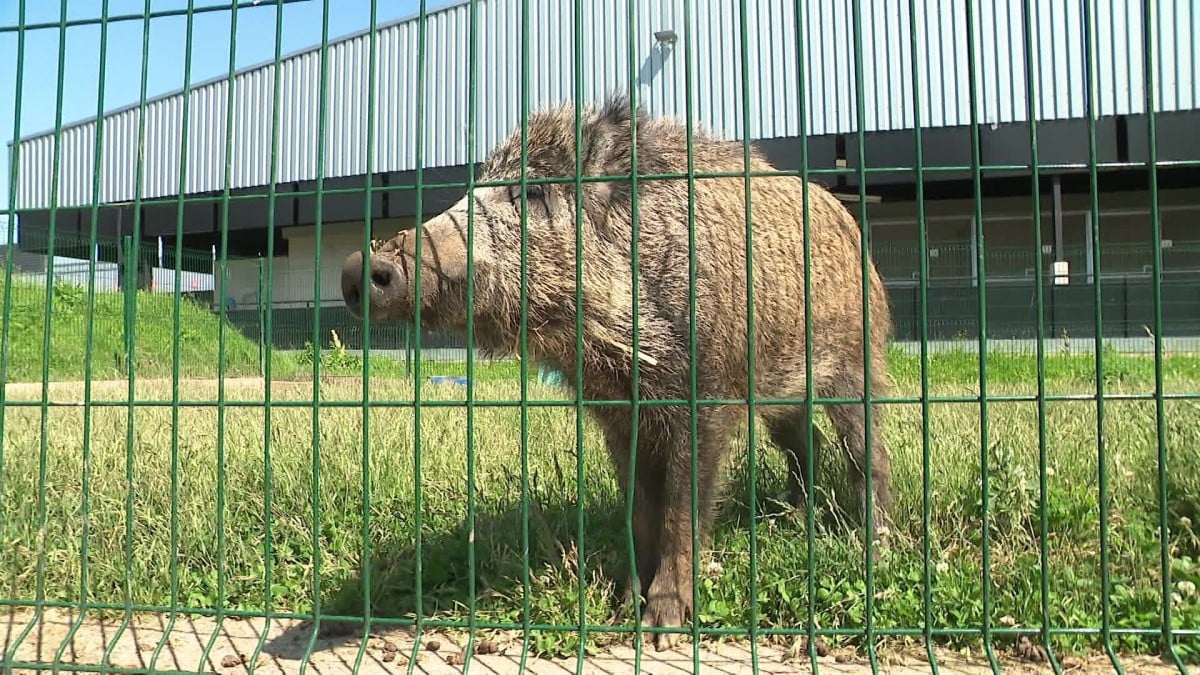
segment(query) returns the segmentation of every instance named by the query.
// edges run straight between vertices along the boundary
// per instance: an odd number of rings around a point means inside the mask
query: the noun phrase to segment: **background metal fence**
[[[540,105],[623,88],[658,112],[692,113],[738,141],[755,140],[782,171],[829,186],[857,218],[888,289],[894,326],[885,416],[867,426],[890,446],[895,530],[883,551],[850,522],[837,451],[813,460],[805,504],[787,503],[789,464],[768,449],[787,440],[755,423],[737,436],[710,547],[694,556],[694,619],[681,628],[674,668],[745,666],[767,673],[907,660],[935,670],[963,666],[1196,673],[1200,649],[1200,181],[1197,9],[1185,0],[791,2],[478,0],[413,4],[414,14],[380,21],[389,3],[300,0],[100,4],[98,8],[20,2],[0,10],[0,124],[10,125],[0,349],[0,671],[144,672],[509,670],[584,669],[588,660],[614,673],[667,662],[620,604],[634,513],[591,411],[622,403],[576,397],[561,372],[527,358],[490,358],[462,334],[355,319],[340,297],[339,266],[348,253],[432,217],[476,185],[478,161]],[[147,82],[180,47],[181,90],[153,97]],[[831,426],[810,392],[806,433]],[[111,77],[126,77],[123,101],[105,95]],[[290,22],[312,34],[284,50]],[[204,80],[192,68],[224,47]],[[238,50],[271,57],[248,68]],[[360,31],[331,39],[331,25]]]
[[[217,252],[183,249],[176,265],[176,251],[160,243],[143,243],[130,253],[131,242],[96,241],[91,261],[70,254],[88,250],[90,243],[59,237],[55,260],[6,247],[13,260],[13,303],[39,312],[44,300],[46,280],[52,278],[60,296],[84,293],[91,286],[100,297],[112,296],[119,316],[137,307],[137,296],[123,290],[173,295],[178,271],[180,295],[215,315],[260,349],[289,352],[333,349],[335,337],[340,347],[360,355],[364,344],[362,323],[347,312],[341,298],[328,297],[304,301],[272,302],[265,280],[270,262],[264,258],[237,258],[249,272],[249,293],[220,293]],[[1104,291],[1100,299],[1104,342],[1119,352],[1153,352],[1152,332],[1155,286],[1161,289],[1163,335],[1172,351],[1190,353],[1200,350],[1200,242],[1183,241],[1163,249],[1161,274],[1157,283],[1147,270],[1154,258],[1145,245],[1127,243],[1099,245]],[[1023,246],[986,248],[982,254],[990,288],[986,304],[989,350],[1001,353],[1035,355],[1039,328],[1046,337],[1042,348],[1054,350],[1069,342],[1078,354],[1094,352],[1096,341],[1094,274],[1075,270],[1058,283],[1048,269],[1042,287],[1042,317],[1039,325],[1033,269],[1046,255]],[[922,318],[922,287],[909,270],[918,268],[923,249],[906,243],[876,244],[871,253],[888,287],[897,343],[913,351],[919,347],[923,326],[927,332],[926,346],[936,351],[976,351],[979,328],[978,277],[971,273],[974,263],[972,242],[943,241],[930,251],[924,297],[929,301]],[[409,375],[417,355],[413,324],[376,323],[369,327],[371,351],[379,357],[403,362]],[[420,342],[420,358],[432,362],[467,361],[467,339],[462,333],[424,330]],[[53,327],[56,336],[82,344],[86,331],[85,315],[72,315],[61,306]],[[293,266],[273,279],[276,288],[311,283],[316,269]],[[1091,256],[1084,247],[1065,247],[1065,259],[1082,262]],[[141,262],[130,272],[123,261],[136,259]],[[264,340],[269,314],[270,340]],[[313,342],[314,328],[319,326],[318,341]],[[31,363],[28,374],[40,372]]]

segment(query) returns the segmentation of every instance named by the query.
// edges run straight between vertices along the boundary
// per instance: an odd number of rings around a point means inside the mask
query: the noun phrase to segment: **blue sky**
[[[19,136],[53,129],[56,123],[61,32],[57,27],[25,32]],[[63,83],[61,120],[64,124],[96,116],[101,78],[97,62],[102,45],[100,24],[69,27],[65,33],[65,50],[61,65]],[[320,45],[324,7],[329,6],[329,39],[369,28],[372,0],[307,0],[283,5],[282,53]],[[141,89],[144,20],[138,19],[108,24],[103,109],[108,110],[139,102]],[[149,23],[146,95],[151,97],[183,88],[186,61],[186,16],[154,18]],[[228,73],[230,62],[231,12],[226,10],[194,15],[191,82],[195,83]],[[273,0],[241,0],[235,37],[236,69],[273,59],[276,39],[276,9]],[[8,209],[11,174],[8,148],[15,131],[18,40],[15,31],[0,34],[0,211]],[[21,3],[25,4],[25,24],[58,23],[62,4],[48,0],[0,0],[0,27],[18,26]],[[144,15],[148,3],[151,11],[186,9],[189,0],[108,0],[108,16]],[[420,0],[375,0],[379,24],[418,13]],[[67,3],[67,20],[100,18],[104,0],[60,0]],[[193,8],[229,6],[232,0],[193,0]],[[455,0],[426,0],[428,11],[450,4]]]

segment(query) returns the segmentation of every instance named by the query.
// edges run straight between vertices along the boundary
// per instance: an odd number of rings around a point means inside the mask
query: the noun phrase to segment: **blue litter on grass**
[[[466,386],[468,382],[468,378],[461,376],[429,376],[429,382],[436,384],[452,384],[462,386]]]
[[[538,374],[538,380],[542,385],[559,386],[565,385],[565,377],[561,372],[543,367],[539,367]],[[432,384],[466,386],[468,383],[468,378],[464,376],[456,376],[439,375],[428,377],[428,381]]]
[[[539,367],[538,378],[539,382],[544,385],[555,386],[565,385],[565,378],[562,372],[543,367]]]

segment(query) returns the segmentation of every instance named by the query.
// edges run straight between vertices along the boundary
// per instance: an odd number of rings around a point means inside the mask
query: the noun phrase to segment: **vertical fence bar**
[[[58,223],[60,200],[60,184],[62,180],[63,142],[64,73],[65,69],[67,32],[66,28],[67,10],[65,1],[60,7],[58,34],[57,74],[58,78],[55,105],[54,152],[52,161],[50,195],[49,232],[47,242],[47,270],[45,287],[44,320],[42,336],[42,354],[39,467],[38,513],[39,535],[36,599],[40,616],[42,604],[45,600],[45,569],[47,558],[45,539],[47,515],[47,488],[50,426],[49,395],[51,374],[50,361],[53,325],[52,320],[55,282],[56,228]]]
[[[746,271],[745,290],[747,298],[746,320],[747,340],[747,391],[749,519],[750,524],[749,541],[749,633],[752,666],[756,673],[759,669],[759,657],[757,639],[758,623],[757,512],[757,439],[755,419],[756,411],[756,345],[754,323],[754,294],[751,161],[750,116],[750,79],[748,41],[748,21],[747,2],[741,1],[739,19],[741,51],[740,55],[742,100],[741,104],[742,130],[744,210],[745,221]]]
[[[816,627],[816,578],[812,572],[816,565],[815,540],[816,523],[815,508],[816,433],[814,416],[813,333],[813,320],[810,300],[812,293],[811,256],[811,200],[809,167],[810,161],[808,138],[808,100],[806,82],[807,69],[804,54],[809,45],[806,39],[808,23],[804,20],[808,5],[797,0],[793,6],[796,36],[798,132],[801,139],[800,150],[802,217],[802,249],[804,277],[805,395],[803,403],[805,410],[805,446],[808,450],[805,459],[805,513],[807,604],[807,644],[810,666],[815,674],[819,672]]]
[[[416,537],[414,558],[415,604],[414,644],[410,657],[408,674],[412,675],[416,666],[424,623],[423,598],[423,496],[421,466],[422,360],[421,339],[423,242],[425,235],[423,228],[417,228],[415,242],[413,286],[414,307],[412,363],[414,406],[413,410],[414,438],[413,466],[414,476],[415,533]],[[417,90],[415,96],[415,140],[416,188],[414,213],[418,219],[423,217],[425,138],[426,54],[428,13],[426,0],[420,0],[418,19],[417,74]]]
[[[475,312],[475,289],[476,184],[476,166],[475,162],[478,92],[477,88],[478,58],[478,0],[469,0],[468,41],[468,90],[466,138],[467,178],[466,294],[467,298],[466,323],[466,349],[467,353],[466,376],[466,442],[467,488],[468,570],[468,638],[465,653],[474,655],[478,617],[476,527],[476,486],[475,417],[476,413]],[[580,579],[583,584],[583,555],[581,542],[580,547]],[[464,675],[468,675],[472,658],[464,662]],[[581,649],[584,642],[581,634]]]
[[[637,23],[636,5],[634,0],[629,0],[626,7],[627,23],[627,87],[629,92],[630,124],[631,266],[631,385],[630,389],[631,405],[630,452],[628,486],[626,497],[626,522],[631,574],[634,625],[635,671],[641,672],[643,653],[643,635],[641,597],[642,590],[641,581],[642,571],[638,570],[633,520],[635,493],[638,487],[637,469],[639,452],[639,435],[641,423],[640,355],[639,250],[640,235],[638,181],[638,100],[637,96],[638,82],[635,36]],[[657,633],[652,633],[653,639],[657,640]]]
[[[46,259],[46,318],[42,330],[42,400],[40,442],[41,446],[38,450],[37,517],[41,538],[46,537],[47,497],[47,486],[50,432],[50,348],[53,323],[48,320],[54,315],[54,261],[56,241],[55,229],[58,224],[60,195],[59,191],[62,178],[62,103],[64,99],[64,73],[66,65],[67,32],[66,28],[67,10],[65,1],[59,9],[59,27],[58,89],[54,102],[54,153],[53,166],[50,170],[50,217]],[[43,539],[38,547],[37,562],[37,603],[46,602],[46,543]]]
[[[371,409],[370,364],[371,343],[370,339],[369,308],[370,302],[363,302],[362,307],[362,391],[361,453],[362,467],[361,486],[363,491],[361,543],[361,576],[363,623],[359,647],[353,666],[355,673],[360,670],[369,643],[372,621],[372,563],[370,539],[371,511],[370,446]],[[370,290],[370,255],[373,248],[373,212],[376,102],[378,1],[370,0],[368,35],[368,65],[366,117],[366,157],[364,179],[364,202],[363,262],[359,288]]]
[[[1041,211],[1041,174],[1038,133],[1038,125],[1041,99],[1035,89],[1034,81],[1039,81],[1041,62],[1035,58],[1033,46],[1035,29],[1032,0],[1022,0],[1024,47],[1024,77],[1026,85],[1026,109],[1029,127],[1032,214],[1034,233],[1034,252],[1038,263],[1034,267],[1036,357],[1039,464],[1039,515],[1040,537],[1039,541],[1041,637],[1048,659],[1056,675],[1060,675],[1062,668],[1056,656],[1051,636],[1050,600],[1048,466],[1045,353],[1045,283],[1041,249],[1043,238]],[[1040,47],[1040,31],[1037,37]]]
[[[180,533],[179,500],[180,442],[178,430],[180,425],[181,376],[181,357],[182,299],[181,295],[183,252],[184,211],[188,157],[188,141],[192,55],[194,32],[194,0],[188,0],[185,35],[183,97],[181,118],[180,147],[180,171],[177,185],[174,274],[172,372],[171,417],[172,430],[171,455],[171,571],[171,611],[167,626],[150,660],[151,665],[156,663],[168,641],[168,637],[173,630],[179,613],[180,577],[179,569]],[[104,119],[98,113],[98,120]]]
[[[268,196],[266,267],[264,280],[265,292],[259,299],[265,310],[262,336],[265,358],[263,377],[264,396],[263,405],[263,557],[264,564],[263,577],[264,585],[263,609],[264,623],[260,638],[249,660],[248,672],[253,675],[271,629],[272,616],[274,571],[274,556],[272,523],[273,493],[272,443],[274,426],[273,409],[273,327],[274,315],[273,302],[277,187],[278,183],[280,143],[280,103],[282,84],[282,56],[283,0],[276,0],[274,59],[271,67],[273,78],[272,110]],[[178,227],[182,228],[182,219]]]
[[[685,112],[688,196],[687,201],[689,286],[688,331],[689,377],[688,387],[690,455],[692,569],[693,573],[692,590],[693,615],[692,628],[693,643],[692,656],[693,672],[700,672],[700,624],[698,572],[700,559],[699,462],[699,417],[698,394],[699,372],[697,325],[698,318],[697,297],[697,283],[698,271],[696,245],[697,241],[695,222],[696,209],[695,126],[692,49],[694,45],[692,31],[692,0],[683,0],[684,31],[683,35],[685,91]]]
[[[95,293],[96,257],[94,253],[97,239],[100,184],[104,123],[105,73],[107,61],[109,1],[103,0],[101,7],[99,53],[97,65],[98,77],[96,137],[93,147],[93,166],[88,265],[88,286],[86,304],[88,311],[85,321],[83,441],[82,453],[81,502],[82,517],[79,555],[80,561],[79,602],[81,606],[79,617],[62,640],[52,662],[57,666],[62,663],[63,655],[86,619],[89,600],[89,549],[90,539],[91,439],[93,417],[92,398],[92,382],[94,361]],[[43,353],[43,359],[49,362],[51,354]],[[0,383],[7,383],[7,379],[0,376]],[[50,316],[45,319],[50,324]],[[4,492],[0,486],[0,496]]]
[[[584,379],[583,362],[584,335],[583,270],[583,219],[585,194],[582,180],[584,169],[582,149],[583,139],[583,65],[584,61],[583,0],[576,0],[573,6],[574,27],[573,36],[573,87],[574,163],[575,293],[575,361],[573,370],[576,458],[577,546],[578,576],[578,596],[579,639],[576,656],[576,675],[583,675],[587,651],[586,554],[584,526],[585,522],[585,496],[583,487],[585,479]],[[473,142],[469,150],[474,151]]]
[[[416,383],[414,365],[413,342],[413,337],[416,333],[415,322],[412,326],[406,325],[402,328],[403,334],[403,348],[405,363],[405,375],[413,378]]]
[[[217,342],[218,346],[217,369],[217,383],[216,478],[217,482],[215,523],[216,531],[217,598],[215,619],[218,630],[214,630],[204,650],[203,661],[207,662],[211,651],[221,633],[220,628],[225,617],[226,590],[227,586],[226,569],[227,544],[225,535],[226,501],[226,422],[227,418],[226,395],[226,361],[228,305],[223,298],[229,297],[228,278],[229,212],[233,166],[234,104],[236,97],[236,71],[238,4],[233,2],[230,11],[229,46],[227,66],[225,105],[223,156],[224,166],[220,204],[220,237],[216,263],[223,295],[218,310]]]
[[[982,188],[978,82],[976,48],[975,0],[967,0],[965,14],[971,142],[971,167],[973,190],[973,229],[977,243],[974,254],[976,269],[979,320],[978,325],[978,361],[980,377],[979,399],[980,421],[980,452],[982,521],[981,525],[982,587],[983,616],[982,637],[987,658],[994,672],[999,672],[999,666],[994,653],[991,616],[993,599],[991,585],[990,504],[988,412],[989,408],[987,365],[988,358],[987,335],[986,274],[986,250],[982,203]]]
[[[140,85],[138,111],[136,174],[134,187],[135,197],[133,204],[133,234],[125,238],[125,302],[124,313],[125,365],[128,385],[127,396],[125,475],[126,491],[125,505],[124,596],[125,603],[123,620],[105,651],[103,662],[109,663],[121,637],[128,628],[132,620],[133,590],[132,586],[134,515],[136,374],[135,345],[136,298],[140,263],[137,245],[141,236],[145,150],[146,112],[149,60],[150,16],[150,0],[143,5]],[[66,10],[64,1],[64,19]]]
[[[1082,7],[1083,28],[1082,43],[1084,58],[1084,105],[1088,135],[1089,203],[1092,255],[1097,272],[1093,282],[1094,320],[1094,344],[1096,403],[1097,472],[1099,513],[1099,538],[1101,577],[1101,632],[1106,652],[1115,671],[1123,675],[1124,669],[1112,643],[1111,571],[1110,567],[1108,467],[1107,462],[1107,435],[1105,429],[1105,386],[1103,346],[1103,303],[1100,267],[1100,224],[1097,139],[1096,134],[1096,96],[1098,83],[1094,64],[1095,30],[1092,4],[1095,0],[1080,0]]]
[[[872,672],[878,672],[879,666],[876,653],[874,628],[875,596],[875,580],[874,576],[876,528],[885,525],[875,522],[874,485],[872,476],[874,435],[878,433],[874,426],[871,331],[870,306],[870,230],[866,192],[867,173],[866,164],[866,121],[863,76],[862,8],[860,0],[854,0],[851,5],[853,28],[853,52],[855,91],[855,131],[857,138],[857,171],[860,211],[859,215],[861,234],[860,251],[861,269],[863,364],[863,401],[865,448],[863,520],[865,527],[865,597],[866,611],[864,633]]]
[[[265,287],[265,274],[266,260],[260,256],[257,261],[257,290],[255,306],[256,312],[256,318],[259,339],[257,344],[258,358],[258,372],[260,376],[265,374],[266,345],[265,336],[265,318],[268,310],[264,303]]]
[[[528,232],[529,124],[531,89],[529,46],[531,30],[529,0],[522,0],[520,18],[521,50],[519,58],[520,86],[521,150],[520,175],[521,210],[520,217],[520,267],[521,271],[519,337],[520,371],[520,388],[519,411],[520,419],[521,513],[522,599],[521,620],[522,632],[521,671],[525,671],[529,654],[531,615],[530,545],[529,532],[529,480],[528,379],[529,341]]]
[[[1162,330],[1163,322],[1161,222],[1158,176],[1157,100],[1155,82],[1155,50],[1154,45],[1155,25],[1154,0],[1142,0],[1143,90],[1147,129],[1147,167],[1149,183],[1150,216],[1152,232],[1153,326],[1155,385],[1154,394],[1157,444],[1159,508],[1162,642],[1181,674],[1188,672],[1175,646],[1171,600],[1171,550],[1168,511],[1168,478],[1164,389]]]
[[[311,534],[313,550],[312,590],[313,594],[313,618],[312,631],[301,662],[300,674],[304,675],[307,671],[321,626],[323,609],[321,574],[321,506],[320,502],[321,466],[321,359],[323,352],[320,337],[321,280],[320,275],[322,255],[326,161],[327,128],[330,9],[330,0],[323,0],[322,7],[320,57],[320,76],[318,90],[318,112],[315,161],[316,180],[314,249],[313,308],[312,343],[313,347],[311,419],[312,447],[312,496],[311,505],[312,513]]]
[[[932,462],[931,457],[929,351],[928,299],[929,277],[928,224],[926,220],[925,167],[922,128],[922,113],[920,89],[921,77],[918,54],[917,21],[918,0],[908,0],[910,61],[912,72],[912,92],[914,143],[914,169],[918,234],[919,279],[920,387],[922,431],[922,532],[923,584],[922,593],[924,638],[927,658],[934,675],[938,675],[939,668],[934,646],[932,541]],[[927,8],[924,15],[928,16],[928,3],[921,3]]]
[[[757,346],[755,336],[752,205],[750,107],[750,78],[748,40],[748,21],[747,2],[743,0],[740,4],[739,26],[740,30],[741,101],[744,199],[746,270],[745,289],[747,300],[746,316],[747,360],[747,420],[749,516],[750,527],[749,536],[749,633],[752,667],[755,673],[759,671],[759,658],[757,634],[759,626],[757,547],[757,439],[755,419],[757,407],[756,366]]]
[[[61,74],[64,68],[66,31],[66,7],[64,2],[60,12],[58,64],[59,82],[57,95],[55,139],[50,198],[51,207],[47,261],[45,316],[49,317],[52,305],[54,236],[57,206],[63,87]],[[38,515],[39,531],[44,533],[46,518],[46,492],[45,488],[48,456],[48,409],[49,367],[48,348],[51,326],[47,319],[43,332],[43,357],[40,431]],[[34,616],[16,639],[5,661],[10,662],[21,645],[41,619],[45,594],[44,588],[45,546],[39,547],[37,569],[37,585]],[[12,165],[12,188],[10,192],[9,239],[11,243],[14,226],[13,194],[16,190],[17,165],[15,154],[19,141],[20,118],[22,113],[21,98],[22,72],[18,70],[18,88],[14,116],[14,159]],[[7,264],[5,291],[6,295],[4,333],[3,337],[5,349],[0,367],[6,377],[0,386],[6,389],[9,335],[8,330],[11,325],[11,285],[13,262],[10,253]],[[23,65],[25,10],[25,1],[21,0],[19,10],[18,67]],[[4,487],[5,457],[0,453],[0,487]]]
[[[11,245],[16,240],[16,198],[20,161],[20,142],[22,102],[24,90],[24,67],[26,26],[26,0],[18,0],[17,53],[15,64],[15,87],[12,142],[10,156],[6,243],[10,244],[5,247],[5,270],[3,322],[0,326],[0,384],[9,382],[10,330],[12,324],[14,260],[16,247]],[[7,469],[6,454],[8,395],[8,386],[0,386],[0,494],[5,494]],[[19,639],[4,657],[4,664],[10,663],[20,643]],[[21,634],[22,641],[36,621],[36,617]],[[7,526],[6,514],[0,511],[0,526]]]

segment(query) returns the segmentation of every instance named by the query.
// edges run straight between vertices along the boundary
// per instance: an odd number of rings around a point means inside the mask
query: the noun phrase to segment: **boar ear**
[[[607,98],[596,115],[599,122],[616,127],[628,127],[631,119],[630,101],[628,95],[621,93],[614,93]],[[642,112],[639,105],[638,114],[640,118]]]
[[[602,175],[610,173],[622,173],[628,171],[631,142],[632,116],[628,95],[618,93],[607,98],[601,107],[587,112],[582,126],[583,136],[581,146],[583,166],[588,175]],[[637,112],[639,125],[644,120],[643,111],[639,108]]]
[[[583,148],[584,152],[583,164],[584,174],[590,176],[618,176],[628,173],[630,165],[627,152],[623,161],[620,148],[628,146],[628,141],[622,141],[614,127],[600,126],[586,137],[587,145]],[[628,181],[619,179],[585,183],[584,188],[584,206],[591,222],[596,226],[603,226],[612,207],[624,201],[628,201],[630,186]]]
[[[593,226],[603,228],[607,220],[608,213],[613,202],[612,184],[607,182],[593,183],[585,185],[583,196],[583,207],[588,219]]]
[[[582,168],[585,175],[594,176],[608,174],[616,152],[616,144],[619,140],[613,128],[595,117],[584,123],[582,130],[583,136],[581,142]]]
[[[608,97],[599,108],[588,111],[583,124],[583,137],[581,145],[582,163],[585,174],[591,176],[628,174],[631,164],[631,149],[632,115],[629,97],[621,92]],[[628,201],[630,188],[628,181],[589,183],[586,189],[588,194],[586,205],[587,211],[593,223],[599,225],[603,223],[611,205]],[[645,116],[640,108],[636,113],[640,124]],[[639,155],[642,155],[642,138],[639,130]]]

